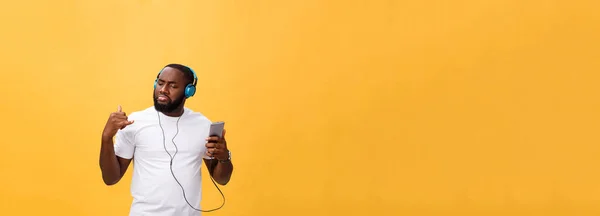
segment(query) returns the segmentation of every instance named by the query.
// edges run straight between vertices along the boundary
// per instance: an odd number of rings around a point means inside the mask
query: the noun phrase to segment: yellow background
[[[600,3],[596,1],[521,0],[391,1],[333,1],[311,0],[213,1],[179,0],[94,1],[72,0],[68,1],[5,1],[0,4],[0,16],[2,143],[0,190],[0,215],[127,215],[131,200],[129,192],[131,169],[119,184],[108,188],[103,184],[98,163],[100,135],[108,115],[120,105],[129,113],[151,106],[151,86],[157,72],[167,63],[186,63],[195,69],[199,77],[198,94],[186,104],[214,120],[224,120],[235,167],[232,183],[222,188],[228,201],[222,210],[204,215],[497,215],[600,215],[600,149],[598,133],[600,126]],[[203,208],[215,208],[221,202],[219,193],[205,175]]]

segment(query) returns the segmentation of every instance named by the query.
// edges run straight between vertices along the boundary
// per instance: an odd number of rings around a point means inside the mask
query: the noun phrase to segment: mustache
[[[156,95],[155,98],[157,99],[159,97],[163,96],[169,99],[169,100],[173,100],[168,96],[163,94],[158,94],[160,95]]]

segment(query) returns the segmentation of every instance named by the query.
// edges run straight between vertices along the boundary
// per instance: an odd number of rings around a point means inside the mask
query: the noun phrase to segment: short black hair
[[[173,63],[166,65],[165,68],[168,67],[174,68],[178,70],[184,74],[184,78],[186,79],[187,83],[195,85],[194,80],[194,75],[192,69],[184,65],[175,63]]]

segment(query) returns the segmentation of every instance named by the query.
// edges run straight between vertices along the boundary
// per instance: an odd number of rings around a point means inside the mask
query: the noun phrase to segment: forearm
[[[217,163],[214,166],[212,174],[214,180],[218,183],[222,185],[226,185],[229,181],[231,177],[233,169],[233,165],[231,161],[225,162],[220,162],[216,159],[213,159],[212,163]]]
[[[102,177],[105,184],[110,185],[117,183],[121,177],[120,165],[115,154],[114,149],[113,142],[112,138],[104,137],[103,135],[102,140],[100,154],[99,162],[102,173]]]

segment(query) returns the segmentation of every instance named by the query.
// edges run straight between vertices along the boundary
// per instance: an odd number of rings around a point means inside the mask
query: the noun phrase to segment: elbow
[[[107,175],[103,173],[102,176],[103,181],[105,185],[110,186],[117,184],[120,180],[120,177],[116,176],[113,176]]]
[[[227,185],[230,181],[230,176],[228,176],[228,177],[221,180],[220,184],[224,186]]]
[[[122,176],[120,175],[118,171],[116,172],[109,169],[105,169],[102,165],[100,167],[102,179],[105,185],[110,186],[117,184],[120,180]]]
[[[217,184],[224,186],[228,184],[229,180],[230,179],[223,179],[216,182],[219,183]]]
[[[211,177],[214,182],[220,185],[227,185],[230,180],[231,176],[232,175],[214,175],[214,173]]]
[[[225,176],[221,176],[217,179],[216,177],[215,180],[219,185],[220,185],[224,186],[228,184],[230,182],[231,178],[231,172],[230,174]]]
[[[117,184],[119,181],[119,179],[115,179],[103,178],[104,184],[107,186],[111,186]]]

